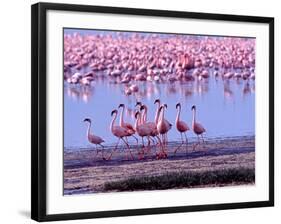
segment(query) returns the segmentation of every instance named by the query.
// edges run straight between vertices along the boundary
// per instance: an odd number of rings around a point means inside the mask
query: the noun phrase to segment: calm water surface
[[[173,124],[173,128],[169,133],[169,140],[180,140],[180,135],[176,129],[174,124],[177,111],[175,107],[179,101],[182,105],[181,119],[185,121],[191,128],[192,114],[191,109],[192,105],[197,105],[197,120],[206,128],[205,138],[254,135],[255,131],[255,104],[254,81],[234,80],[223,80],[220,78],[216,79],[213,76],[207,80],[196,81],[188,83],[178,83],[180,82],[162,84],[143,82],[137,83],[140,89],[138,93],[128,96],[124,95],[124,84],[113,84],[107,79],[94,81],[90,87],[81,86],[64,83],[64,145],[66,149],[81,148],[90,147],[86,135],[87,125],[82,121],[87,117],[92,119],[92,132],[105,140],[104,145],[110,145],[118,141],[110,132],[109,127],[111,120],[111,111],[118,108],[119,103],[124,103],[128,109],[125,114],[125,118],[126,122],[134,123],[134,108],[136,101],[140,101],[148,106],[148,120],[153,122],[156,106],[153,104],[155,99],[160,98],[162,102],[167,104],[168,108],[165,114],[166,118]],[[187,135],[189,137],[196,137],[191,130]]]

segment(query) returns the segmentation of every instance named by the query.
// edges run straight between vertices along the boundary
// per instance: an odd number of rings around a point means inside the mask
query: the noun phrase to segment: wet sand
[[[65,150],[64,157],[64,195],[92,193],[97,192],[105,192],[104,184],[108,182],[118,181],[134,177],[134,178],[146,176],[156,176],[173,172],[181,172],[190,171],[199,172],[238,168],[247,168],[255,170],[255,140],[254,136],[243,136],[245,137],[206,139],[205,145],[200,145],[193,151],[194,142],[188,145],[188,151],[187,155],[185,145],[179,148],[177,153],[174,155],[174,150],[182,143],[178,142],[171,142],[168,146],[168,158],[157,160],[155,157],[155,148],[151,148],[151,154],[149,154],[142,160],[138,160],[138,150],[132,149],[135,160],[127,160],[123,149],[119,148],[120,152],[113,155],[112,159],[108,161],[104,161],[101,157],[101,152],[97,156],[95,150],[75,150],[71,151]],[[234,182],[230,185],[252,184],[254,183],[240,183]],[[109,154],[110,149],[106,148],[106,155]],[[197,187],[208,187],[206,185]],[[209,186],[214,187],[214,185]]]

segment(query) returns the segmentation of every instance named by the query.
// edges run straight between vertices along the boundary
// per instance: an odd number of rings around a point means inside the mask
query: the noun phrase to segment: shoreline
[[[69,152],[64,152],[64,194],[66,195],[102,192],[112,192],[104,190],[105,184],[109,182],[120,181],[130,178],[138,178],[146,176],[154,177],[158,175],[162,175],[168,172],[202,172],[209,171],[245,168],[255,170],[255,136],[245,136],[240,138],[234,138],[207,140],[204,147],[201,146],[191,153],[191,149],[186,155],[185,149],[181,150],[174,156],[172,152],[177,145],[169,144],[167,150],[169,155],[167,159],[156,160],[153,156],[148,156],[143,160],[126,160],[124,154],[116,155],[109,161],[102,160],[99,154],[97,158],[94,156],[96,152],[93,150],[89,150]],[[232,185],[241,185],[238,183],[232,183]],[[132,154],[137,155],[136,149]]]

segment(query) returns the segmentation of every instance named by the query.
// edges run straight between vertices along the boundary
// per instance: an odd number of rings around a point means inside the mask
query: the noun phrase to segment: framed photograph
[[[31,215],[33,220],[46,221],[138,215],[274,206],[274,18],[158,10],[44,3],[32,4],[32,202]]]

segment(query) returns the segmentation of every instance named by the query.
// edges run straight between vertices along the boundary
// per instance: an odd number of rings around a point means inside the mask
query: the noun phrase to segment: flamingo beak
[[[180,105],[180,103],[177,103],[176,106],[177,109]]]
[[[143,104],[140,108],[141,112],[144,108]]]
[[[124,104],[120,104],[118,108],[124,107]]]
[[[191,109],[194,110],[192,109],[196,109],[195,105],[193,105]]]

